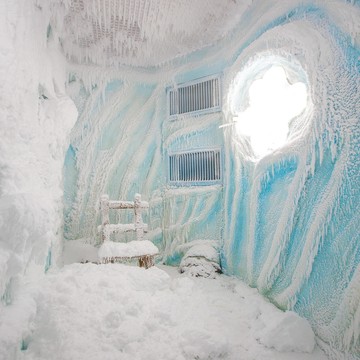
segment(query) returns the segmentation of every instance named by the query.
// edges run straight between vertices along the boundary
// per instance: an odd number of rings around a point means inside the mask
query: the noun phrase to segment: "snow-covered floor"
[[[257,292],[232,277],[220,276],[215,279],[193,278],[179,274],[175,268],[163,267],[154,267],[147,270],[133,266],[118,264],[97,265],[89,263],[67,265],[62,269],[50,272],[39,283],[27,285],[27,292],[36,304],[36,314],[33,319],[29,336],[24,340],[23,349],[15,357],[19,359],[54,360],[128,359],[160,360],[183,359],[228,359],[245,360],[249,359],[304,360],[327,359],[317,346],[311,354],[300,351],[310,351],[313,346],[313,335],[306,322],[293,313],[283,313],[261,297]],[[11,313],[11,306],[19,306],[15,304],[7,307]]]

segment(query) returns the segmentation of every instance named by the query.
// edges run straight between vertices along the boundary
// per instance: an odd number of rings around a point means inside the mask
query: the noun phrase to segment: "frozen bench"
[[[134,259],[138,259],[138,263],[140,267],[148,268],[154,265],[154,258],[158,253],[158,248],[151,242],[144,239],[144,234],[147,230],[148,226],[142,222],[142,211],[150,206],[147,202],[141,200],[141,195],[136,193],[134,201],[110,201],[108,195],[102,195],[100,205],[102,220],[100,228],[102,244],[98,252],[101,263],[111,263],[130,260]],[[110,224],[109,217],[109,209],[121,210],[128,209],[134,209],[134,223],[124,224]],[[123,233],[135,230],[136,236],[136,240],[126,243],[122,243],[110,241],[111,234],[116,233]]]

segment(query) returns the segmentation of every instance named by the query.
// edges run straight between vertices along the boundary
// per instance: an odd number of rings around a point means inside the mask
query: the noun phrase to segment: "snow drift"
[[[0,296],[1,300],[0,313],[2,323],[2,307],[17,301],[17,294],[23,283],[25,278],[33,278],[43,273],[53,264],[60,261],[62,250],[62,224],[63,170],[64,155],[68,144],[68,135],[77,117],[77,111],[73,102],[66,94],[65,88],[66,76],[66,61],[59,49],[58,38],[49,25],[52,13],[48,2],[14,1],[0,3],[0,27],[1,31],[0,54],[0,153]],[[2,348],[11,349],[20,346],[21,336],[34,305],[30,302],[22,308],[8,333],[14,335],[11,339],[17,343],[7,342],[7,337],[0,340]]]

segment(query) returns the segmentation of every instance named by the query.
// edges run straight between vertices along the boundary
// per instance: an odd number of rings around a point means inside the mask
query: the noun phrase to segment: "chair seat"
[[[154,265],[154,256],[158,254],[159,252],[158,248],[149,240],[136,240],[126,243],[115,242],[111,241],[107,241],[102,244],[98,251],[98,256],[102,263],[111,263],[118,262],[122,260],[139,259],[139,266],[147,268]]]

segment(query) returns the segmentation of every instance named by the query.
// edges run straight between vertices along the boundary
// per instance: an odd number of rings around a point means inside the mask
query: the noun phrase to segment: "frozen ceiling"
[[[211,44],[223,38],[227,32],[235,27],[245,10],[253,2],[249,0],[244,1],[234,0],[99,0],[67,0],[65,7],[65,12],[61,34],[61,39],[64,52],[70,61],[77,63],[85,63],[115,66],[120,65],[143,66],[156,66],[177,57]]]

